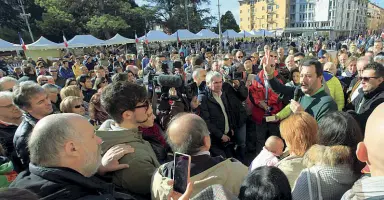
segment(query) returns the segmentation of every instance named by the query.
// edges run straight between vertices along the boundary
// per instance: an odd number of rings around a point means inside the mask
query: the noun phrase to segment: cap
[[[324,56],[327,52],[327,51],[322,49],[318,52],[318,56],[317,54],[318,58],[323,58]]]

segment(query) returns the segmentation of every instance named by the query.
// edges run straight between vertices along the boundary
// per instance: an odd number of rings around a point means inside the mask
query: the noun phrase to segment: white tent
[[[84,47],[101,46],[106,45],[104,40],[99,39],[91,35],[77,35],[67,42],[68,44],[68,48],[75,48]],[[65,44],[61,43],[62,46],[65,46],[63,45]]]
[[[276,35],[272,32],[267,30],[264,30],[264,36],[268,37],[269,36],[270,37]]]
[[[258,37],[263,36],[263,31],[257,30],[254,30],[250,31],[250,34],[254,35],[252,36],[254,37]]]
[[[244,30],[240,31],[239,33],[237,33],[243,37],[252,37],[254,36],[250,33]]]
[[[186,29],[179,29],[181,30],[177,30],[174,34],[171,35],[176,38],[177,38],[177,34],[178,35],[180,40],[196,40],[201,38],[198,36]]]
[[[110,39],[105,41],[106,46],[107,45],[124,44],[131,43],[135,43],[135,39],[131,39],[121,36],[120,34],[116,34],[115,36]]]
[[[242,35],[241,35],[233,30],[234,29],[228,29],[230,30],[226,30],[223,34],[223,37],[232,38],[240,38],[244,36]]]
[[[33,43],[26,45],[26,48],[29,50],[38,50],[51,49],[55,49],[64,48],[64,45],[61,45],[57,43],[55,43],[49,40],[42,36],[38,39],[38,40]]]
[[[201,31],[196,34],[199,38],[200,36],[200,39],[214,39],[219,38],[219,35],[215,33],[208,29],[202,29]]]
[[[154,30],[152,30],[148,32],[146,36],[145,35],[139,38],[139,41],[145,42],[146,37],[147,38],[148,42],[152,42],[171,41],[175,41],[176,39],[176,37],[171,36],[164,33],[165,32]]]
[[[14,44],[1,39],[0,40],[0,51],[11,51],[22,50],[21,46],[19,45]]]

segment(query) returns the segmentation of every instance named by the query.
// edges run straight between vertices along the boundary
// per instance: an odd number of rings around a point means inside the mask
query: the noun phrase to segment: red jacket
[[[256,80],[252,80],[252,84],[249,88],[249,95],[251,95],[256,105],[253,107],[252,112],[252,118],[257,124],[261,124],[265,113],[265,110],[263,109],[258,105],[260,101],[265,101],[265,92],[266,94],[264,79],[264,70],[263,70],[259,72],[258,76],[261,83],[260,83]],[[273,115],[278,113],[283,107],[283,105],[279,98],[279,95],[273,92],[271,88],[269,88],[268,91],[268,101],[267,105],[272,108],[271,114]],[[279,71],[275,70],[274,74],[275,76],[279,73],[277,72]],[[283,83],[280,79],[278,80],[282,83]]]

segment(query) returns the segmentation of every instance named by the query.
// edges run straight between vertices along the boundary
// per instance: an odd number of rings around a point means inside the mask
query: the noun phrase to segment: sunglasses
[[[297,63],[300,63],[302,61],[300,60],[297,60],[293,62]]]
[[[49,71],[52,72],[58,72],[56,71]]]
[[[74,108],[78,109],[85,106],[81,105],[83,104],[74,106]]]
[[[243,58],[243,56],[239,56],[236,58]]]
[[[359,77],[359,80],[362,81],[367,82],[371,79],[373,78],[376,79],[381,77]]]

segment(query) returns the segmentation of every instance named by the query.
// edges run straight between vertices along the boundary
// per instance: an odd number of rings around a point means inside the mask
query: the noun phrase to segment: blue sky
[[[220,9],[221,15],[222,15],[229,10],[232,12],[238,24],[239,24],[239,5],[238,0],[220,0],[221,7]],[[218,13],[217,0],[211,0],[211,1],[210,5],[204,5],[205,7],[209,7],[211,10],[211,14],[217,17],[218,15]],[[135,0],[138,5],[142,5],[146,3],[145,0]],[[384,1],[384,0],[377,0],[380,1]]]

